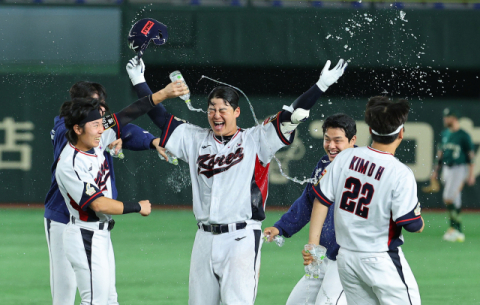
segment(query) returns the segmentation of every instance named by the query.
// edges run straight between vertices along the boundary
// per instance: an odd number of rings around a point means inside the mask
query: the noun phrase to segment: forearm
[[[146,82],[142,82],[134,86],[134,88],[137,94],[138,98],[141,98],[150,95],[154,94],[153,93]]]
[[[309,237],[309,244],[319,245],[320,237],[322,230],[324,222],[326,218],[328,212],[328,208],[319,202],[318,199],[315,199],[313,205],[310,224]]]
[[[140,99],[125,108],[117,114],[117,118],[120,125],[124,126],[146,113],[150,110],[154,108],[155,105],[160,102],[154,103],[155,99],[153,99],[151,95]],[[158,102],[158,96],[157,99]]]
[[[136,208],[134,204],[133,204],[133,208],[128,209],[129,206],[132,205],[131,203],[124,204],[123,202],[102,196],[96,199],[90,204],[90,208],[96,212],[100,212],[106,214],[115,215],[119,215],[127,213],[136,212],[140,212],[140,204],[138,204],[138,211]]]

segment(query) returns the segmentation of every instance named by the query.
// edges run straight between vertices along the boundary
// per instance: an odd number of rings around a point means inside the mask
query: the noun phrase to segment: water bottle
[[[107,147],[106,150],[111,156],[115,158],[124,159],[125,155],[124,157],[123,149],[120,149],[118,152],[118,154],[115,154],[115,149],[111,150]]]
[[[168,162],[174,165],[178,165],[178,161],[177,157],[172,154],[172,153],[167,150],[166,153],[168,157]],[[158,155],[161,160],[165,160],[165,159],[159,152]]]
[[[278,235],[276,235],[273,239],[273,241],[278,245],[276,246],[282,247],[284,244],[285,240],[282,236]],[[269,236],[271,235],[265,235],[264,237],[264,241],[268,243],[269,241]]]
[[[202,112],[203,112],[203,110],[194,108],[191,104],[190,97],[190,93],[188,93],[179,97],[183,100],[184,100],[189,110],[193,111]],[[169,76],[171,81],[174,82],[179,80],[181,81],[188,87],[180,71],[176,70],[178,71],[171,72]]]
[[[313,260],[309,265],[305,266],[305,272],[307,277],[319,278],[320,275],[322,271],[323,265],[323,261],[325,257],[326,252],[326,248],[322,246],[318,245],[318,246],[310,244],[308,244],[304,246],[305,253],[306,252],[312,254]]]

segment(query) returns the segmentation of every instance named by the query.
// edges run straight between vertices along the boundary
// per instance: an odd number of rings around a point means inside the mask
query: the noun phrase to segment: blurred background
[[[317,81],[321,70],[328,58],[335,64],[342,57],[350,62],[345,75],[324,94],[311,113],[310,120],[300,126],[294,144],[278,152],[277,156],[284,174],[302,180],[308,177],[323,154],[321,126],[325,117],[338,112],[345,112],[357,120],[358,145],[369,145],[368,129],[363,121],[364,109],[368,97],[378,95],[409,99],[413,108],[406,126],[406,138],[396,156],[414,170],[419,187],[427,185],[434,163],[434,156],[443,126],[442,112],[445,107],[454,105],[463,114],[461,125],[472,136],[479,165],[480,125],[480,57],[478,53],[480,46],[480,1],[407,1],[403,2],[371,1],[227,0],[160,0],[156,1],[86,0],[0,0],[0,179],[3,189],[0,203],[42,204],[50,183],[50,169],[53,159],[49,132],[61,104],[68,99],[68,88],[80,79],[103,83],[108,93],[107,102],[115,112],[137,99],[124,66],[135,53],[127,46],[127,34],[132,25],[141,18],[153,18],[167,25],[170,39],[161,47],[150,45],[144,57],[147,81],[154,92],[169,83],[168,73],[181,70],[190,88],[194,107],[206,108],[206,95],[217,84],[201,76],[207,76],[240,88],[248,96],[259,121],[279,111],[284,104],[289,104]],[[161,161],[155,152],[125,152],[125,159],[114,161],[119,199],[127,201],[147,199],[159,205],[190,205],[192,200],[188,167],[183,161],[177,166]],[[304,186],[290,181],[281,174],[276,160],[271,161],[268,205],[288,207],[301,193]],[[176,116],[204,127],[209,127],[205,114],[189,111],[181,99],[165,101],[166,108]],[[465,187],[463,200],[465,208],[479,208],[480,187]],[[255,118],[245,98],[240,103],[242,113],[237,125],[244,128],[254,126]],[[441,194],[424,194],[419,189],[420,201],[425,208],[442,208]],[[157,135],[161,133],[145,116],[134,123]]]

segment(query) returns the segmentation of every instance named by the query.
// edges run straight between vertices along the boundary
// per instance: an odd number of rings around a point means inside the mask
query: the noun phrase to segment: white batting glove
[[[330,59],[329,61],[328,59],[320,75],[319,82],[318,80],[317,85],[324,93],[328,88],[328,87],[337,82],[338,79],[343,75],[344,71],[348,64],[342,59],[340,59],[336,66],[331,70],[329,70],[331,63]]]
[[[142,59],[138,60],[138,56],[136,56],[130,60],[126,66],[126,69],[128,74],[131,81],[134,86],[140,83],[146,82],[144,77],[145,65]]]

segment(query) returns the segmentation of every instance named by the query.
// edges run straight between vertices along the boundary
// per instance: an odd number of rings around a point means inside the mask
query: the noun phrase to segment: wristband
[[[124,206],[123,213],[121,214],[136,213],[140,212],[141,208],[141,205],[137,202],[124,202],[123,204]]]

